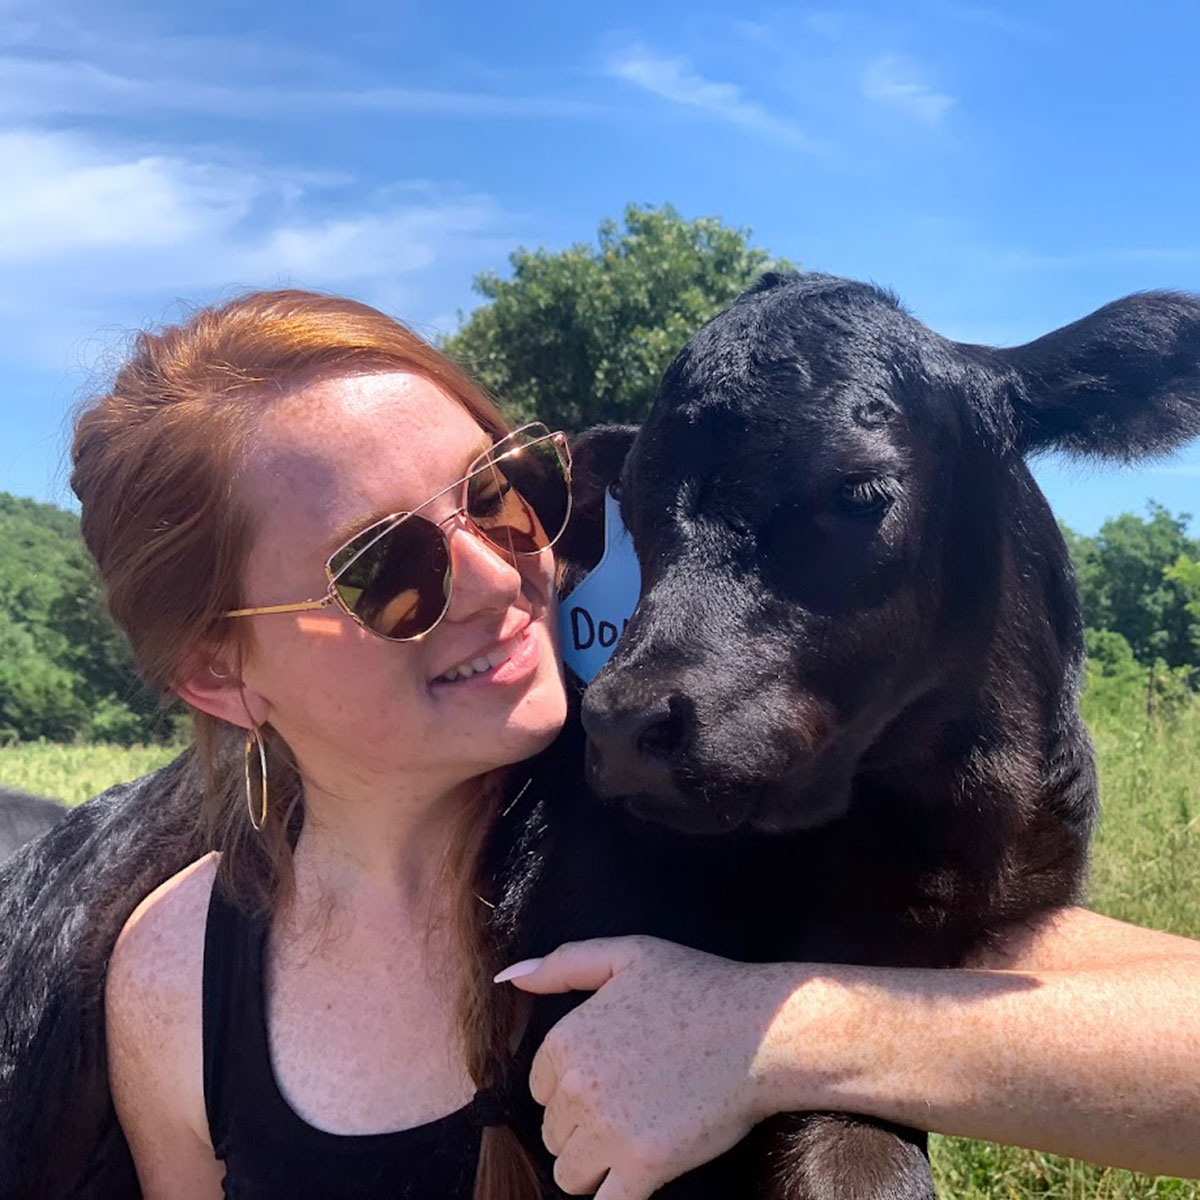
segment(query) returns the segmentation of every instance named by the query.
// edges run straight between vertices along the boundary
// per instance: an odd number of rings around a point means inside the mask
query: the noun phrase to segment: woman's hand
[[[728,1150],[773,1109],[765,1083],[764,1034],[797,985],[797,968],[739,964],[646,936],[567,943],[543,959],[516,964],[496,978],[537,994],[594,989],[596,993],[552,1028],[534,1059],[530,1080],[533,1097],[546,1108],[542,1133],[547,1148],[556,1155],[555,1180],[569,1194],[597,1193],[598,1200],[644,1200],[666,1182]]]

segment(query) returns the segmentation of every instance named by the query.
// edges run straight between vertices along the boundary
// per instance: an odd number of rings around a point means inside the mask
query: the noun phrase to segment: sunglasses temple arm
[[[235,617],[279,613],[309,611],[323,608],[334,602],[334,597],[327,594],[324,598],[289,604],[266,606],[234,610],[221,614],[225,617]]]

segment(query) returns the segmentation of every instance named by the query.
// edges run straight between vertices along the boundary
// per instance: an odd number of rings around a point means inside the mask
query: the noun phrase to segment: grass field
[[[1122,703],[1100,710],[1085,697],[1085,713],[1093,731],[1100,767],[1103,819],[1095,847],[1090,896],[1091,906],[1114,917],[1200,938],[1200,703],[1194,703],[1171,723],[1148,723],[1135,694]],[[1200,1182],[1152,1178],[1097,1168],[1043,1154],[973,1142],[934,1137],[932,1154],[942,1196],[965,1200],[999,1197],[1005,1200],[1091,1200],[1129,1200],[1146,1197],[1200,1200]],[[68,747],[36,744],[0,748],[0,782],[76,802],[115,782],[137,776],[169,760],[177,750],[165,748]]]
[[[74,804],[94,795],[115,783],[135,778],[163,765],[180,752],[180,747],[138,746],[127,748],[110,745],[62,745],[44,742],[0,746],[0,784],[59,799]]]

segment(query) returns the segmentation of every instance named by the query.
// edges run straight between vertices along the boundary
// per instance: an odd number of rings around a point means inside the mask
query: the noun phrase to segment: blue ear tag
[[[607,662],[636,607],[641,589],[640,569],[631,538],[621,519],[619,503],[609,490],[605,498],[605,549],[597,566],[559,603],[560,632],[565,664],[585,683],[589,683]]]

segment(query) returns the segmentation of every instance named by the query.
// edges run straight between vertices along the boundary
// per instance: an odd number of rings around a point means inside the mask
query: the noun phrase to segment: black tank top
[[[269,922],[249,918],[224,897],[215,883],[207,917],[203,975],[203,1058],[205,1103],[214,1152],[225,1165],[224,1195],[232,1200],[375,1200],[470,1200],[483,1123],[493,1123],[492,1106],[481,1092],[465,1107],[429,1123],[400,1131],[361,1135],[338,1135],[312,1127],[293,1110],[279,1091],[270,1058],[265,1006],[264,957]]]

